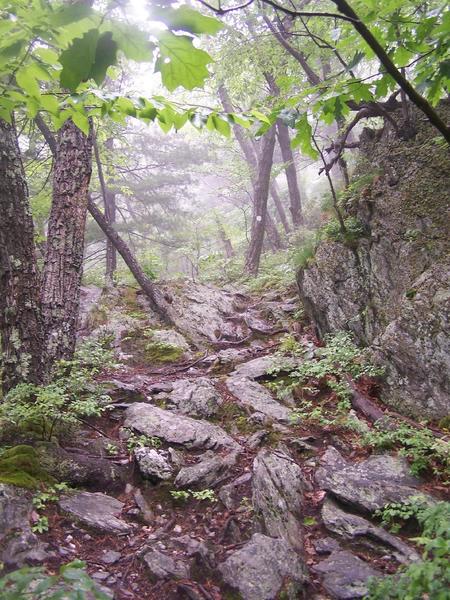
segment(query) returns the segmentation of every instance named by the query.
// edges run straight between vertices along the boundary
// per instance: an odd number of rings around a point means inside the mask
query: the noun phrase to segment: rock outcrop
[[[360,238],[346,244],[339,241],[322,241],[317,248],[314,259],[298,273],[299,291],[307,314],[315,323],[319,334],[348,329],[352,331],[360,343],[372,346],[377,358],[387,369],[383,392],[384,400],[397,409],[415,416],[437,418],[446,416],[450,412],[449,283],[450,264],[445,258],[450,248],[450,231],[448,213],[450,201],[449,182],[450,162],[447,150],[436,141],[434,129],[415,113],[415,139],[401,140],[387,125],[382,133],[364,130],[361,140],[361,154],[360,165],[346,205],[347,215],[357,219],[364,232]],[[448,106],[444,105],[441,110],[448,113]]]

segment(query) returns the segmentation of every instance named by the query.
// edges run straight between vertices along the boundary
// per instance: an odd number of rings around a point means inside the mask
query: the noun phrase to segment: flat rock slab
[[[263,449],[257,455],[253,464],[253,477],[252,481],[253,495],[252,499],[255,512],[264,532],[273,537],[280,537],[287,541],[294,548],[301,549],[303,536],[300,522],[302,515],[303,494],[306,488],[301,470],[288,453],[281,449],[273,450]]]
[[[276,364],[276,358],[270,355],[259,357],[238,365],[231,375],[237,375],[241,377],[246,377],[250,379],[257,379],[267,375],[267,371],[274,367]]]
[[[229,390],[242,404],[251,408],[256,412],[261,413],[273,420],[285,423],[290,423],[291,410],[281,404],[274,399],[269,391],[262,385],[246,377],[238,376],[233,376],[227,379],[226,385]]]
[[[158,437],[168,443],[192,448],[215,449],[228,448],[234,450],[240,450],[241,446],[221,428],[203,420],[198,420],[153,406],[141,403],[136,403],[126,409],[124,427],[132,429],[145,435]]]
[[[132,529],[131,525],[117,517],[124,506],[122,502],[110,496],[100,493],[82,492],[74,495],[63,497],[59,502],[60,508],[66,513],[75,518],[87,526],[94,529],[110,533],[129,533]]]
[[[367,586],[367,582],[370,577],[382,577],[381,573],[348,551],[339,550],[331,553],[329,557],[317,565],[313,568],[314,572],[322,576],[323,578],[322,582],[325,589],[337,600],[356,600],[365,596],[368,591]]]
[[[190,569],[188,564],[181,560],[176,559],[156,549],[152,549],[143,556],[143,559],[148,569],[150,577],[154,580],[181,579],[189,578],[189,573]]]
[[[377,526],[360,516],[348,513],[340,508],[336,503],[327,498],[322,508],[322,519],[327,530],[340,536],[345,540],[353,541],[360,545],[383,554],[390,553],[401,563],[408,563],[412,561],[420,560],[419,554],[413,549],[406,544],[399,538],[389,533],[382,528]]]
[[[403,502],[412,496],[418,496],[419,481],[411,475],[408,463],[404,458],[386,454],[382,455],[374,455],[363,461],[358,463],[347,462],[334,447],[329,447],[321,459],[322,466],[316,471],[316,481],[321,487],[343,502],[361,511],[372,512],[383,507],[390,502]]]
[[[182,379],[172,382],[173,390],[167,399],[167,403],[175,408],[178,412],[195,417],[210,417],[216,414],[223,400],[220,394],[218,393],[210,379],[206,377],[201,377],[192,379]]]
[[[285,591],[292,594],[285,597],[290,598],[295,598],[299,597],[306,579],[306,569],[301,559],[291,547],[283,540],[272,538],[256,533],[247,544],[227,558],[218,568],[225,583],[238,592],[243,600],[275,600],[280,592]]]
[[[179,488],[194,486],[204,488],[208,488],[213,487],[222,481],[229,475],[231,469],[236,463],[238,453],[234,452],[224,456],[212,456],[208,453],[195,464],[190,466],[182,467],[179,472],[175,480],[175,486]]]

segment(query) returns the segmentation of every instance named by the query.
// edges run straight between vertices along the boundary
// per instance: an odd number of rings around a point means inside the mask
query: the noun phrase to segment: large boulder
[[[236,463],[238,454],[235,452],[230,453],[226,456],[214,455],[209,450],[205,455],[200,457],[197,463],[193,465],[182,467],[179,472],[175,480],[175,486],[179,488],[188,487],[210,488],[215,486],[228,477],[232,468]]]
[[[241,600],[274,600],[279,597],[280,592],[285,594],[281,597],[291,600],[299,598],[306,580],[306,569],[301,559],[291,547],[283,540],[272,538],[256,533],[247,544],[229,556],[224,562],[219,565],[219,570],[225,583],[240,594]]]
[[[254,412],[260,413],[272,420],[284,423],[290,423],[292,411],[275,400],[269,390],[262,385],[246,377],[236,375],[228,377],[226,384],[228,389],[239,401],[243,405],[250,408]]]
[[[223,401],[221,396],[215,388],[212,381],[206,377],[200,377],[191,379],[180,379],[172,383],[173,391],[171,391],[167,400],[169,407],[173,406],[177,411],[190,416],[206,418],[215,415]]]
[[[175,444],[188,448],[241,450],[240,445],[221,428],[205,421],[195,419],[143,403],[135,403],[126,410],[124,426],[150,437],[155,436],[170,444]]]
[[[364,234],[350,243],[337,240],[325,240],[320,243],[313,259],[298,274],[299,292],[307,314],[314,322],[320,334],[350,329],[361,344],[372,345],[380,361],[387,369],[387,377],[383,389],[383,399],[397,408],[414,416],[435,418],[444,417],[450,412],[448,340],[449,322],[448,282],[449,278],[450,222],[448,218],[450,158],[447,150],[433,141],[436,132],[417,110],[412,116],[417,133],[414,139],[400,139],[388,124],[381,135],[366,129],[361,139],[361,156],[353,187],[349,191],[347,202],[347,215],[357,219]],[[439,107],[448,118],[449,105],[445,104]],[[393,115],[398,122],[402,115]]]
[[[32,494],[27,490],[11,485],[0,483],[0,563],[11,569],[18,568],[32,564],[39,564],[50,556],[47,550],[48,544],[42,543],[36,535],[31,531],[30,519],[33,508],[32,499]]]
[[[391,502],[404,502],[414,496],[418,496],[420,481],[411,475],[409,465],[405,458],[386,454],[372,456],[358,463],[347,462],[334,447],[329,447],[322,457],[321,466],[316,472],[316,480],[318,485],[340,501],[360,511],[371,513]],[[420,494],[426,499],[424,493]]]
[[[265,534],[282,538],[295,548],[301,549],[303,537],[302,529],[300,524],[303,511],[303,497],[306,487],[301,469],[287,452],[280,448],[276,450],[262,449],[254,459],[252,484],[253,492],[252,500],[256,516]]]

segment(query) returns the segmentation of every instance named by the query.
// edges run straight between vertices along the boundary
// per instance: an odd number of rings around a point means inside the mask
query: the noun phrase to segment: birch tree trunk
[[[33,226],[24,171],[14,125],[0,119],[0,320],[2,388],[5,393],[20,382],[40,383],[43,373],[42,364],[42,344],[43,340],[39,306],[39,277],[37,268]]]

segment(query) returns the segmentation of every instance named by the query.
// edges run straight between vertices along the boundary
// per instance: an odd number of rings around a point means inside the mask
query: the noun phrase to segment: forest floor
[[[116,599],[190,599],[195,600],[295,598],[363,598],[368,577],[394,573],[399,566],[417,558],[419,550],[407,539],[408,530],[392,536],[372,514],[389,502],[401,502],[419,494],[443,498],[447,487],[430,475],[420,479],[410,475],[408,461],[392,451],[380,456],[361,443],[361,435],[373,425],[363,415],[351,411],[354,427],[326,417],[334,412],[339,399],[327,385],[317,381],[314,389],[305,386],[304,397],[320,411],[291,418],[299,399],[291,394],[280,400],[268,385],[277,377],[267,372],[281,359],[277,353],[287,334],[298,342],[311,357],[319,344],[310,325],[299,320],[295,291],[258,296],[217,290],[211,315],[204,313],[204,343],[199,335],[186,353],[173,362],[156,365],[131,352],[117,369],[103,371],[99,379],[108,385],[113,406],[100,417],[91,421],[78,442],[71,440],[67,450],[110,462],[120,474],[118,482],[90,484],[87,494],[104,493],[122,502],[95,515],[73,495],[68,505],[48,505],[49,531],[38,536],[48,544],[50,570],[76,557],[85,561],[92,577]],[[221,317],[227,333],[214,342],[208,334],[209,320]],[[383,410],[376,397],[376,383],[366,378],[360,391]],[[222,293],[226,307],[219,307]]]

